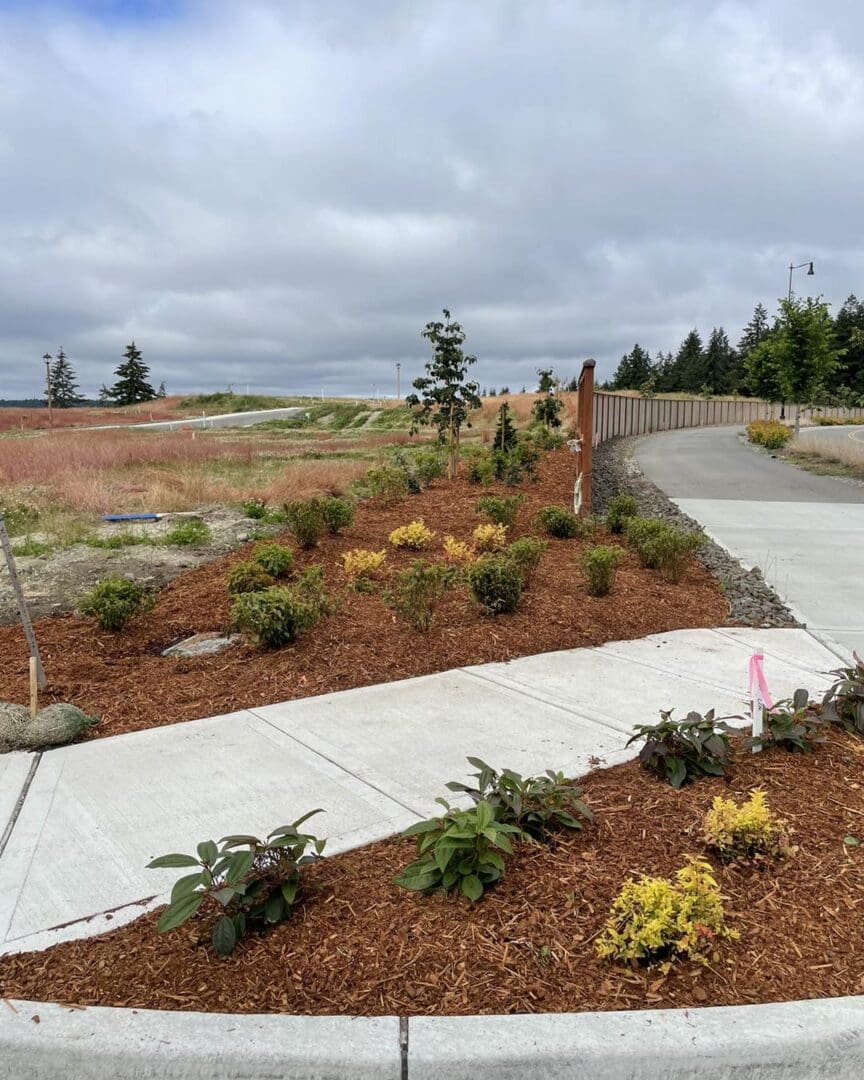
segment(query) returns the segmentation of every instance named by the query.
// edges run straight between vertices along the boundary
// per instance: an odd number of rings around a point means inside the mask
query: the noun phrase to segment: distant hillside
[[[46,406],[44,399],[0,399],[0,408],[45,408]],[[101,404],[96,400],[85,400],[76,405],[71,408],[90,408],[97,407]]]

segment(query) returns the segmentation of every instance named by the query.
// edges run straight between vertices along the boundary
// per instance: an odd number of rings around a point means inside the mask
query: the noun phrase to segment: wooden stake
[[[36,660],[38,685],[43,690],[46,685],[46,679],[39,652],[37,643],[24,596],[17,573],[15,561],[2,513],[0,513],[0,548],[3,552],[7,564],[18,609],[31,657]]]
[[[32,656],[29,659],[30,693],[30,706],[31,718],[35,720],[38,710],[38,685],[37,662],[36,658]]]

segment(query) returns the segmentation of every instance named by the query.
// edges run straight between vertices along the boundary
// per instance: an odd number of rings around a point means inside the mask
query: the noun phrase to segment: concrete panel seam
[[[22,810],[42,757],[42,751],[35,754],[9,819],[0,838],[0,859],[7,846],[19,816]]]

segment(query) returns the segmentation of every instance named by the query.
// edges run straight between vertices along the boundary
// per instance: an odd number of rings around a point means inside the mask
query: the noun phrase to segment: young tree
[[[819,298],[796,298],[780,301],[780,314],[773,333],[763,340],[757,351],[774,369],[782,400],[795,403],[795,435],[800,431],[800,405],[811,401],[817,395],[836,368],[840,351],[834,341],[833,322],[826,303]]]
[[[439,440],[447,444],[449,461],[448,475],[452,480],[457,476],[460,432],[463,424],[470,427],[470,413],[481,407],[478,383],[467,380],[468,368],[476,362],[476,357],[464,354],[462,347],[466,336],[460,324],[451,320],[451,313],[443,308],[445,322],[435,321],[427,324],[421,335],[433,345],[433,359],[425,365],[427,375],[414,380],[415,393],[409,394],[405,401],[413,411],[414,424],[431,424],[437,429]]]
[[[554,376],[553,369],[538,369],[537,373],[539,381],[538,389],[538,393],[544,394],[553,392],[556,384],[556,380]]]
[[[167,393],[164,380],[160,384],[155,396],[158,399],[163,399],[167,397]]]
[[[52,396],[53,405],[58,408],[69,408],[79,405],[84,400],[78,389],[76,374],[61,345],[51,370]]]
[[[623,355],[612,378],[612,388],[617,390],[630,389],[640,389],[652,375],[653,371],[650,354],[637,343],[629,354]]]
[[[136,348],[133,341],[126,349],[123,362],[114,370],[117,381],[107,392],[108,399],[116,405],[129,405],[153,400],[157,396],[149,381],[150,371],[149,367],[143,363],[141,351]]]
[[[494,448],[505,452],[513,447],[517,441],[517,433],[510,408],[506,401],[499,406],[494,442]]]

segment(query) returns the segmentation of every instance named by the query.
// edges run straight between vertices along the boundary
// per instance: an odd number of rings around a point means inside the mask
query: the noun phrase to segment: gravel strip
[[[627,493],[636,497],[642,514],[672,521],[689,531],[703,534],[704,542],[696,555],[720,585],[729,603],[728,624],[773,627],[796,627],[801,626],[775,592],[765,581],[758,566],[748,571],[730,554],[707,536],[699,523],[685,514],[657,487],[643,475],[633,455],[636,438],[624,438],[610,441],[596,448],[593,461],[593,509],[598,514],[604,513],[609,499],[616,494]]]

